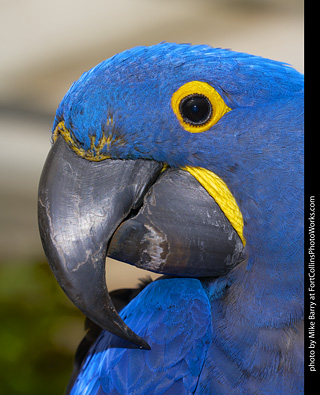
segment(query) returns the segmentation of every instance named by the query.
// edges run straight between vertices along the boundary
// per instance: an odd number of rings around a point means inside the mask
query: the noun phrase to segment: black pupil
[[[206,96],[198,94],[194,94],[185,97],[180,104],[180,111],[184,121],[190,124],[195,125],[202,125],[208,121],[211,117],[212,113],[212,109],[211,104],[209,100]]]

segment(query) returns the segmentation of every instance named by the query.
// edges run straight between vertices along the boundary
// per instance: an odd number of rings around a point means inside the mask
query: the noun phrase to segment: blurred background
[[[0,394],[63,394],[71,370],[73,354],[83,334],[83,316],[72,306],[58,286],[46,263],[38,233],[36,208],[38,182],[43,164],[50,147],[50,134],[56,108],[70,85],[85,71],[118,52],[137,45],[151,45],[163,41],[211,45],[254,54],[286,62],[303,73],[303,0],[77,0],[0,0],[1,61],[0,66],[0,138],[1,144],[0,167],[0,299],[1,306],[0,339]],[[108,261],[108,285],[110,289],[132,286],[147,273],[117,262]]]

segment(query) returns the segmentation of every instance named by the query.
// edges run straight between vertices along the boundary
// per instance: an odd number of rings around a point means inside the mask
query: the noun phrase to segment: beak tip
[[[140,349],[149,350],[151,350],[151,348],[149,344],[145,341],[142,339],[142,344],[140,345]]]

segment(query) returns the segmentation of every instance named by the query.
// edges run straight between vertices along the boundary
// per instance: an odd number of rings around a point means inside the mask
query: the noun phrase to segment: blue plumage
[[[186,394],[193,393],[196,389],[201,371],[205,361],[211,339],[211,315],[209,298],[200,281],[195,279],[163,279],[153,283],[143,290],[139,296],[123,309],[121,315],[127,324],[138,334],[147,340],[151,347],[151,351],[138,349],[105,331],[89,352],[83,371],[78,378],[71,394],[80,394],[87,393],[87,387],[95,387],[105,394],[115,395],[122,394],[162,394],[166,393]]]
[[[227,274],[217,279],[161,279],[149,285],[120,314],[130,328],[150,343],[151,351],[141,350],[105,331],[91,348],[71,394],[107,394],[111,395],[142,394],[303,394],[303,388],[303,82],[303,76],[288,65],[254,56],[211,47],[170,44],[163,43],[152,47],[138,47],[119,54],[92,69],[75,82],[61,103],[57,112],[54,129],[62,120],[82,151],[96,150],[104,136],[109,136],[110,144],[105,144],[101,152],[115,159],[151,159],[175,167],[193,166],[208,169],[223,179],[234,196],[243,215],[246,259]],[[170,98],[181,85],[194,80],[204,81],[214,87],[231,110],[205,133],[190,133],[183,128],[172,110]]]
[[[224,311],[228,285],[224,280],[201,281],[194,279],[161,279],[151,284],[122,311],[121,315],[129,326],[137,333],[145,338],[151,346],[151,350],[140,350],[106,331],[102,333],[90,350],[80,373],[74,385],[71,395],[82,394],[116,395],[129,394],[173,394],[252,394],[303,394],[302,374],[303,370],[303,342],[300,325],[280,329],[251,327],[252,323],[246,320],[236,322]]]

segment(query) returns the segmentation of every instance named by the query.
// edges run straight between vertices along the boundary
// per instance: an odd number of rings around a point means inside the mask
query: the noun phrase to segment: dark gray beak
[[[84,314],[98,325],[114,334],[131,342],[142,348],[149,349],[147,342],[135,334],[123,321],[114,308],[106,286],[105,261],[107,255],[156,272],[179,276],[207,277],[225,274],[243,259],[243,246],[241,240],[214,200],[190,174],[178,169],[161,172],[163,164],[148,160],[114,160],[108,159],[97,162],[87,160],[80,157],[68,146],[63,137],[59,136],[50,151],[40,179],[38,204],[39,226],[43,247],[52,270],[62,288],[71,300]]]

